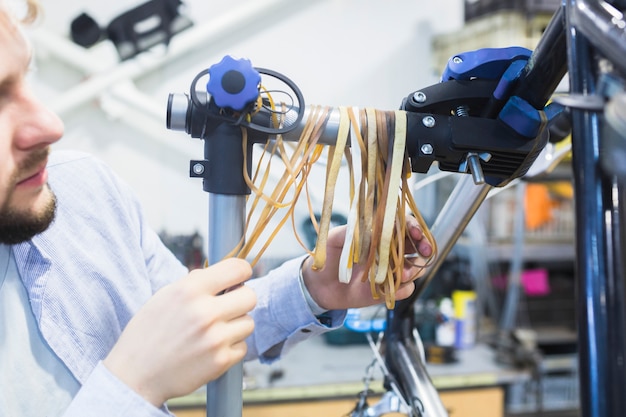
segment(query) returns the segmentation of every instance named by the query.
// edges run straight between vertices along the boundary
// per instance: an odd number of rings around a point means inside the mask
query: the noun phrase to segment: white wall
[[[180,132],[168,131],[165,127],[165,112],[168,93],[187,92],[193,77],[201,70],[217,62],[226,54],[250,59],[255,66],[272,69],[287,75],[300,87],[308,104],[371,106],[385,110],[396,109],[403,98],[416,89],[436,82],[437,77],[430,65],[430,40],[434,33],[453,31],[463,23],[462,0],[441,0],[435,3],[412,0],[231,0],[227,1],[187,0],[183,12],[195,22],[194,27],[172,39],[171,51],[183,50],[194,34],[203,33],[207,40],[169,62],[164,48],[156,48],[132,62],[119,65],[113,46],[105,42],[86,51],[68,41],[69,22],[83,10],[105,25],[113,16],[141,2],[116,0],[105,2],[93,2],[70,0],[42,0],[47,16],[40,27],[29,31],[35,46],[38,70],[33,76],[34,85],[47,102],[60,113],[66,123],[66,136],[56,147],[86,150],[102,158],[136,189],[147,210],[149,220],[156,229],[176,234],[198,232],[207,235],[207,194],[202,191],[200,180],[187,177],[189,159],[202,159],[202,143]],[[282,256],[301,251],[284,232],[269,252]],[[130,104],[116,97],[116,91],[136,102]]]

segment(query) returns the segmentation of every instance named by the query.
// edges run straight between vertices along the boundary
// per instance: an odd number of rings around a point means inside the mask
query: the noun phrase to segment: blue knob
[[[235,59],[227,55],[219,63],[212,65],[209,69],[210,78],[207,84],[207,91],[212,97],[218,107],[229,108],[237,111],[241,111],[249,104],[253,102],[258,98],[261,79],[260,73],[252,67],[251,62],[246,59]]]

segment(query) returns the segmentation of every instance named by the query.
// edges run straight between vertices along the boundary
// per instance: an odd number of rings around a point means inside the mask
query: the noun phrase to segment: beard
[[[0,206],[0,243],[9,245],[21,243],[29,240],[36,235],[46,230],[54,220],[57,202],[56,197],[47,183],[41,191],[46,196],[42,196],[45,200],[37,207],[20,207],[16,204],[11,204],[13,192],[9,191],[6,196],[4,204]],[[45,160],[49,153],[49,148],[47,147],[32,152],[25,160],[21,162],[16,171],[8,182],[8,184],[13,184],[17,183],[17,179],[24,176],[23,173],[31,171]]]
[[[4,209],[0,210],[0,243],[11,245],[25,242],[44,231],[51,225],[54,220],[56,209],[56,197],[49,189],[50,197],[43,207],[35,213],[27,210],[18,210],[5,207]]]

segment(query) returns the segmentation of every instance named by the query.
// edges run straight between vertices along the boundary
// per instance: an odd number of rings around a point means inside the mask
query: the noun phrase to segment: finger
[[[430,242],[426,239],[424,234],[416,219],[411,216],[407,217],[407,224],[408,234],[407,238],[411,240],[405,245],[407,247],[407,251],[410,250],[416,249],[419,254],[427,257],[432,254],[432,246]]]
[[[417,220],[414,216],[410,215],[411,216],[406,216],[406,223],[407,229],[409,232],[409,236],[414,240],[421,240],[423,237],[423,232]]]
[[[211,335],[209,337],[214,338],[217,340],[222,340],[225,346],[229,346],[230,347],[246,340],[253,332],[255,326],[254,321],[250,315],[246,314],[220,324],[222,325],[212,327],[210,331]]]
[[[395,296],[397,301],[398,300],[402,300],[408,298],[412,294],[415,289],[415,285],[413,279],[412,281],[404,283],[401,284],[396,291]]]
[[[422,267],[410,267],[403,270],[401,282],[404,283],[410,283],[424,274],[424,268]]]
[[[329,232],[327,242],[327,248],[342,248],[344,244],[347,229],[347,225],[339,225],[341,226],[336,226],[332,228]]]
[[[238,342],[237,342],[231,346],[232,358],[233,362],[236,363],[241,362],[244,358],[247,352],[247,343],[243,340]]]
[[[428,263],[428,259],[423,257],[418,254],[415,253],[411,254],[405,254],[405,262],[402,277],[402,282],[409,282],[414,280],[422,276],[426,273],[426,267]]]
[[[221,349],[217,355],[213,352],[211,363],[212,362],[217,365],[220,369],[216,374],[212,376],[212,379],[216,379],[222,375],[235,364],[240,362],[244,359],[247,352],[247,346],[246,342],[241,340],[233,343],[233,344]]]
[[[427,257],[431,255],[433,250],[432,247],[431,243],[424,239],[419,242],[418,247],[418,252],[422,255]]]
[[[198,291],[208,291],[215,296],[229,289],[239,286],[252,276],[252,269],[249,263],[244,260],[236,258],[228,258],[203,269],[198,269],[191,271],[188,277],[193,279]]]
[[[219,311],[221,316],[226,320],[232,320],[247,314],[256,306],[256,295],[252,289],[246,286],[241,286],[233,290],[213,298],[213,300],[210,306],[207,302],[207,313],[210,311]]]

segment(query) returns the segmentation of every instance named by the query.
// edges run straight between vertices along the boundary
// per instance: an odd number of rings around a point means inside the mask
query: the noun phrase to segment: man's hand
[[[383,298],[373,299],[369,280],[362,281],[364,267],[361,263],[353,266],[352,275],[349,285],[338,281],[339,260],[344,241],[346,230],[346,226],[340,226],[331,230],[328,235],[326,264],[321,270],[315,271],[311,269],[312,257],[307,258],[302,266],[302,270],[304,282],[309,292],[317,304],[321,307],[328,310],[366,307],[384,302]],[[420,262],[413,259],[407,259],[403,272],[402,283],[394,295],[397,300],[405,299],[411,295],[414,289],[414,279],[421,274],[422,270]],[[429,257],[433,250],[431,245],[425,237],[416,219],[411,216],[407,216],[407,239],[412,240],[420,255],[424,257]],[[406,243],[405,247],[412,252],[413,244]]]
[[[167,399],[188,394],[210,381],[216,379],[232,366],[243,359],[247,351],[246,339],[254,329],[253,319],[247,314],[256,306],[256,296],[250,288],[241,284],[251,276],[252,271],[250,265],[241,259],[231,258],[215,264],[205,269],[194,270],[188,276],[159,290],[130,321],[116,344],[103,362],[109,371],[155,406],[160,407]]]

